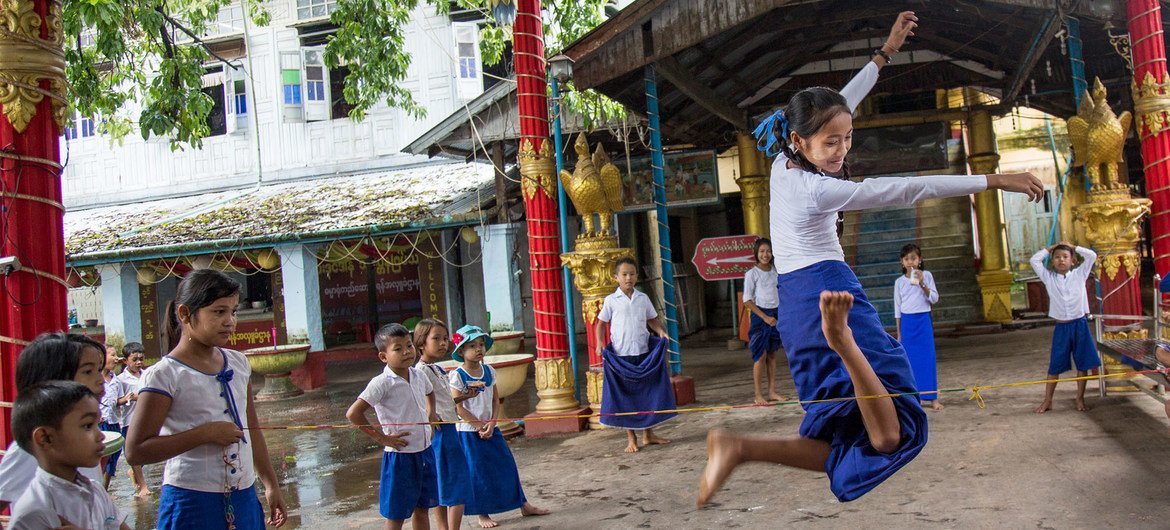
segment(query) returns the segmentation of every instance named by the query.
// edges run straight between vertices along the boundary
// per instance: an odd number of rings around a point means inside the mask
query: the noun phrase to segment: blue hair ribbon
[[[785,142],[788,135],[788,120],[784,113],[783,109],[777,109],[774,113],[762,120],[753,133],[757,140],[757,149],[764,152],[769,157],[776,156],[782,149],[782,142]],[[780,133],[778,136],[774,133],[778,124]]]

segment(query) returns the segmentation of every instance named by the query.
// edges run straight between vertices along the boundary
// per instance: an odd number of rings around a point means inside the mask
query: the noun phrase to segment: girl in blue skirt
[[[733,434],[714,429],[707,437],[708,463],[701,480],[697,504],[706,504],[739,464],[752,461],[770,462],[828,473],[831,491],[842,501],[854,500],[885,480],[919,453],[927,441],[926,417],[915,395],[896,395],[916,392],[910,367],[901,345],[885,331],[852,270],[846,264],[836,230],[838,212],[910,204],[924,199],[966,195],[992,189],[1026,193],[1033,201],[1042,197],[1042,183],[1032,174],[879,178],[853,182],[844,161],[852,141],[852,112],[877,81],[878,71],[918,24],[913,11],[900,13],[887,40],[867,65],[840,92],[822,87],[808,88],[794,95],[786,109],[770,116],[756,131],[762,148],[775,157],[770,178],[770,232],[773,237],[779,300],[778,327],[798,394],[806,411],[798,437]]]
[[[763,404],[769,401],[785,401],[789,398],[776,392],[776,353],[781,345],[780,335],[776,328],[777,320],[778,301],[776,296],[777,274],[773,264],[772,242],[766,238],[759,238],[754,245],[754,254],[756,265],[745,274],[744,280],[743,303],[750,312],[750,322],[748,346],[753,359],[753,381],[756,404]],[[768,398],[764,397],[762,379],[767,379]]]
[[[910,243],[902,248],[900,255],[903,273],[894,283],[894,308],[898,338],[906,352],[919,393],[919,399],[924,405],[929,404],[936,410],[944,409],[938,394],[936,355],[931,308],[940,298],[931,272],[923,270],[920,246]]]

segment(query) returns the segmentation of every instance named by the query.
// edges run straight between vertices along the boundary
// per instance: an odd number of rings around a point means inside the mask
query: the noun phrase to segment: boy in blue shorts
[[[1056,383],[1060,374],[1072,369],[1072,360],[1076,363],[1078,377],[1083,377],[1091,371],[1095,374],[1101,365],[1093,336],[1088,325],[1087,316],[1089,309],[1086,282],[1098,255],[1090,249],[1073,245],[1067,242],[1061,242],[1049,249],[1043,248],[1030,258],[1031,266],[1045,286],[1049,297],[1049,316],[1057,321],[1053,336],[1048,376],[1044,400],[1034,411],[1041,414],[1051,409]],[[1086,380],[1078,380],[1077,385],[1076,408],[1080,411],[1089,410],[1084,401]],[[1049,267],[1045,267],[1044,260],[1050,257]],[[1078,266],[1076,254],[1083,258]]]
[[[434,457],[430,447],[432,432],[427,422],[439,420],[435,415],[434,388],[426,374],[413,367],[418,357],[408,330],[400,324],[390,324],[377,331],[375,344],[386,367],[382,373],[374,377],[346,413],[347,419],[385,448],[382,459],[379,492],[380,514],[387,519],[385,529],[402,529],[406,517],[412,518],[412,528],[429,530],[428,509],[438,506],[438,484]],[[380,429],[369,424],[366,413],[371,407],[375,410]]]

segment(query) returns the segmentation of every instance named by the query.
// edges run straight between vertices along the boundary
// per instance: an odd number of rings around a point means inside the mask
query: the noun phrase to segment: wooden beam
[[[727,98],[719,94],[696,79],[693,73],[673,57],[665,57],[654,63],[656,72],[673,85],[677,89],[693,101],[720,118],[742,130],[748,130],[746,117],[744,113],[728,102]]]
[[[1045,17],[1037,31],[1034,39],[1030,42],[1017,63],[1018,67],[1016,74],[1004,94],[1002,100],[1006,102],[1013,102],[1019,94],[1028,77],[1042,56],[1044,51],[1052,40],[1062,25],[1057,18],[1057,13],[1054,11]]]

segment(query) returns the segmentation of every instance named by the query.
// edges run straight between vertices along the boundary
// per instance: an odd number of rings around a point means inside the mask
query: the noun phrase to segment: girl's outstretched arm
[[[265,438],[256,413],[251,385],[248,384],[247,412],[250,442],[255,470],[265,488],[265,497],[271,514],[266,521],[268,525],[279,527],[283,525],[287,518],[287,509],[274,469],[270,460]]]

